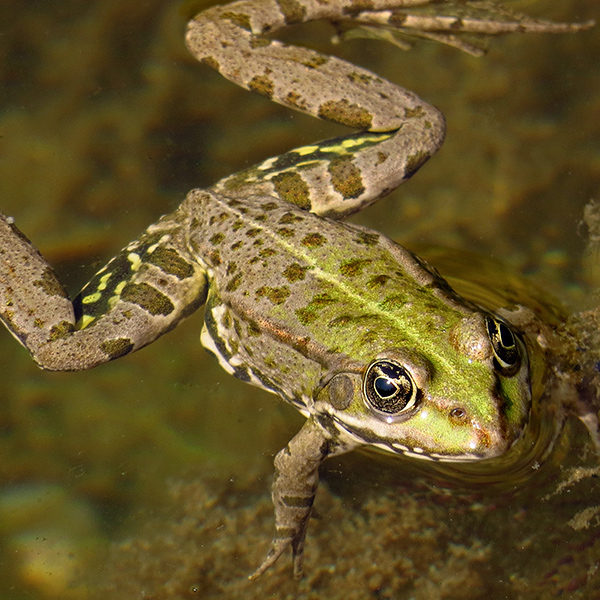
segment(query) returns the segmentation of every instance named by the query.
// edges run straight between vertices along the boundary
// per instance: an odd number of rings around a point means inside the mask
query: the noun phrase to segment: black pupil
[[[515,343],[513,335],[509,328],[502,323],[499,323],[499,332],[501,344],[506,348],[511,348]]]
[[[397,390],[397,386],[392,383],[387,377],[378,377],[374,383],[375,389],[380,396],[384,398],[392,396]]]

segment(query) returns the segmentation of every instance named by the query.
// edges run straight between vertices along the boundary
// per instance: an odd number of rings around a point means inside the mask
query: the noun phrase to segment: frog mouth
[[[375,447],[389,453],[435,462],[458,463],[468,463],[492,459],[504,455],[523,438],[525,431],[525,425],[509,432],[506,428],[483,427],[473,419],[469,425],[472,432],[471,440],[465,448],[454,451],[438,452],[429,450],[416,444],[403,443],[385,436],[378,435],[371,430],[360,426],[355,423],[347,423],[334,414],[330,414],[337,435],[351,439],[353,443]]]
[[[338,434],[342,434],[351,438],[354,442],[371,447],[375,447],[386,452],[418,459],[436,462],[474,462],[495,456],[497,454],[489,455],[483,455],[476,453],[444,454],[428,451],[418,446],[411,446],[395,441],[389,441],[382,437],[375,435],[367,429],[349,425],[335,415],[331,415]]]

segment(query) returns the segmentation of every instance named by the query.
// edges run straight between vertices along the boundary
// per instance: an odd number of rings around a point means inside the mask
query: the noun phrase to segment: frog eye
[[[389,415],[395,415],[406,411],[414,406],[417,396],[417,388],[409,372],[403,367],[397,363],[389,360],[376,360],[368,367],[364,379],[364,394],[370,406],[376,410]]]
[[[491,342],[495,358],[501,371],[505,375],[510,376],[515,374],[520,366],[521,360],[519,349],[516,338],[511,329],[503,322],[492,317],[486,317],[486,325]]]

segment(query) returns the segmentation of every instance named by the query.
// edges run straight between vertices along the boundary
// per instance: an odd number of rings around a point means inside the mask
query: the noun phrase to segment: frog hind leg
[[[319,215],[342,219],[372,203],[397,187],[419,169],[441,146],[445,133],[445,121],[440,112],[415,94],[364,69],[340,59],[297,46],[289,46],[263,36],[264,32],[274,33],[288,25],[324,18],[330,20],[351,19],[352,2],[325,3],[311,0],[303,0],[294,16],[286,15],[284,3],[263,2],[238,2],[225,6],[213,7],[199,14],[188,25],[187,46],[195,57],[239,85],[295,110],[357,129],[363,132],[296,149],[217,183],[213,190],[235,198],[257,195],[275,196]]]
[[[424,37],[477,53],[477,48],[457,37],[465,34],[487,37],[514,32],[547,32],[562,33],[589,28],[593,23],[566,24],[537,21],[507,12],[499,3],[457,2],[438,0],[375,0],[363,3],[352,0],[275,2],[271,0],[241,0],[222,6],[215,6],[199,14],[189,23],[186,40],[189,50],[199,60],[236,84],[290,108],[362,131],[355,134],[298,148],[218,182],[213,190],[237,198],[258,195],[275,196],[321,216],[343,219],[382,198],[410,177],[441,147],[445,133],[445,122],[440,112],[415,94],[363,68],[307,48],[283,44],[268,37],[291,25],[322,19],[334,23],[383,32],[382,39],[389,39],[386,33]],[[419,5],[426,10],[419,14]]]
[[[182,216],[176,211],[150,227],[140,237],[125,248],[92,278],[75,300],[71,301],[51,267],[33,245],[15,226],[10,219],[0,213],[0,318],[12,334],[30,353],[39,366],[47,370],[70,371],[87,369],[129,353],[146,345],[170,329],[202,304],[206,298],[207,284],[205,268],[190,257],[181,254],[180,249],[186,247],[178,238],[183,235]]]

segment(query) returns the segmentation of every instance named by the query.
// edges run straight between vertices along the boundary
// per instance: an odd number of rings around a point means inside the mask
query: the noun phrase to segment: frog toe
[[[271,547],[267,555],[259,567],[249,576],[249,580],[255,580],[260,576],[274,564],[288,547],[292,544],[292,537],[288,536],[284,537],[279,537],[277,534],[273,539]],[[296,576],[296,562],[294,559],[294,576]]]

